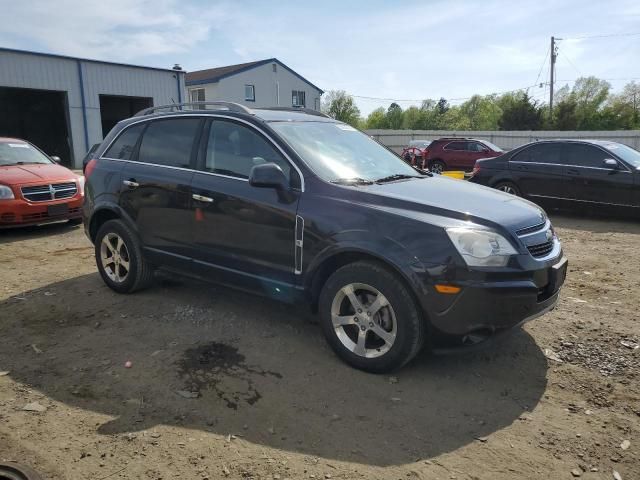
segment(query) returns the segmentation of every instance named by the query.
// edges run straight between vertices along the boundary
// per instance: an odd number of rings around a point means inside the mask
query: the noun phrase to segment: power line
[[[356,95],[351,95],[352,97],[357,98],[369,100],[375,100],[397,102],[421,102],[425,100],[425,98],[419,99],[405,99],[387,98],[366,96]],[[523,87],[501,92],[492,92],[488,94],[481,96],[492,95],[500,95],[525,90],[533,87],[536,85],[528,85],[530,86]],[[456,101],[467,100],[471,98],[476,95],[473,95],[468,97],[450,98],[445,99],[449,102]]]
[[[543,70],[546,64],[546,61],[550,51],[550,47],[549,47],[546,52],[544,59],[541,66],[535,82],[534,81],[534,85],[537,85]]]
[[[558,40],[573,40],[586,39],[599,38],[620,37],[635,36],[640,35],[640,32],[632,32],[628,33],[609,34],[595,35],[590,35],[574,37],[563,37],[562,39],[558,38]]]
[[[429,98],[427,97],[416,99],[403,99],[356,95],[349,95],[352,97],[363,100],[380,101],[401,103],[414,102],[422,102]],[[506,91],[489,93],[481,96],[494,95],[501,95],[509,93],[512,93],[542,86],[543,88],[543,92],[547,91],[549,83],[545,82],[540,84],[531,85]],[[621,81],[640,80],[640,77],[628,77],[626,78],[599,78],[597,79],[608,81]],[[462,101],[471,99],[475,95],[467,97],[445,98],[448,102]],[[579,79],[558,79],[554,81],[558,83],[563,82],[572,83],[577,81]],[[541,97],[545,97],[544,92]],[[538,94],[534,94],[533,96],[538,96]]]
[[[576,71],[582,78],[583,75],[581,71],[580,71],[566,54],[564,51],[562,52],[561,52],[564,59],[566,59],[569,63]]]

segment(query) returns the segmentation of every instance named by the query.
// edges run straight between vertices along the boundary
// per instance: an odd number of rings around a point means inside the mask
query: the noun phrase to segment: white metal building
[[[272,107],[276,106],[291,107],[304,107],[320,111],[320,100],[323,90],[316,86],[275,58],[264,60],[197,71],[190,72],[185,75],[189,101],[213,101],[220,100],[236,102],[252,107]]]
[[[185,83],[185,72],[181,70],[146,67],[10,49],[0,48],[0,136],[9,136],[23,138],[32,142],[49,154],[59,156],[66,165],[78,168],[82,159],[92,145],[101,141],[115,123],[134,114],[143,108],[184,101]]]

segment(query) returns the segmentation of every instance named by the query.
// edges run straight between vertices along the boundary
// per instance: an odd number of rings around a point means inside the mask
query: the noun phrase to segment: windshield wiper
[[[354,177],[350,178],[340,178],[332,180],[331,179],[331,183],[337,184],[350,185],[370,185],[374,182],[358,177]]]
[[[375,180],[376,183],[383,183],[397,180],[413,178],[424,178],[416,175],[398,174],[394,174]]]

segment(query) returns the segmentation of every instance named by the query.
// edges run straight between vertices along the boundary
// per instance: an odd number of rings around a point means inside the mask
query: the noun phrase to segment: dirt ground
[[[555,215],[553,220],[570,261],[569,275],[557,309],[481,352],[436,357],[424,354],[392,377],[371,375],[348,368],[330,352],[309,312],[262,298],[196,282],[168,279],[149,290],[125,297],[108,290],[96,273],[93,251],[81,228],[59,225],[0,232],[0,372],[0,427],[0,459],[28,463],[50,479],[359,479],[574,479],[613,479],[615,470],[623,480],[640,480],[640,294],[640,223]],[[22,410],[33,401],[41,411]]]

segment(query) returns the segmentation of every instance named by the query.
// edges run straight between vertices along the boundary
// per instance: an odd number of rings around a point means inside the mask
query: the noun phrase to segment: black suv
[[[352,366],[377,373],[404,366],[428,342],[456,340],[462,344],[477,343],[554,308],[568,265],[545,212],[531,203],[497,191],[419,171],[358,130],[313,111],[286,109],[250,109],[234,104],[217,102],[210,104],[185,104],[149,109],[116,125],[86,167],[85,231],[95,246],[97,266],[105,283],[116,292],[129,293],[149,285],[156,269],[166,269],[256,292],[284,302],[303,302],[318,310],[323,333],[334,351]]]

